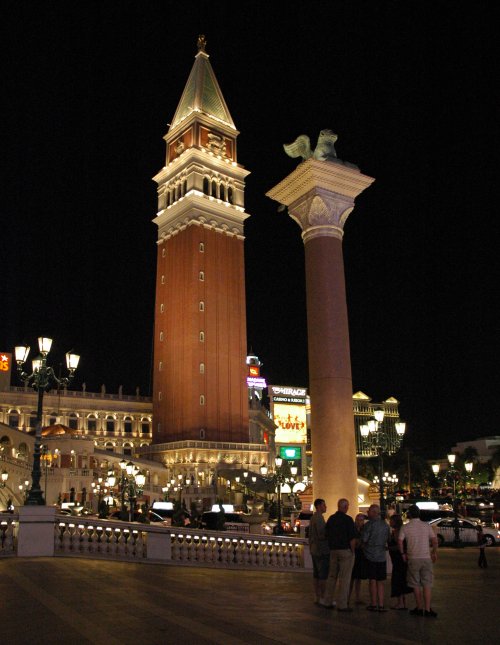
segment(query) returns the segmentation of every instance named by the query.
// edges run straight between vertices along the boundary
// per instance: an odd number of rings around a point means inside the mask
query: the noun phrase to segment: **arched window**
[[[106,432],[113,433],[114,433],[115,429],[115,420],[113,416],[109,415],[106,418]]]
[[[69,415],[68,422],[68,427],[73,430],[77,430],[78,428],[78,417],[76,413],[72,413]]]
[[[28,448],[27,446],[24,442],[19,445],[17,457],[21,460],[26,462],[28,455]]]
[[[162,250],[162,257],[165,257],[166,255],[166,250],[164,247]]]
[[[204,312],[205,308],[204,302],[202,301],[200,301],[199,304],[199,310],[200,312]]]
[[[96,432],[97,428],[97,420],[96,416],[92,414],[88,416],[87,423],[87,430],[90,432]]]
[[[12,410],[9,412],[8,419],[8,425],[13,428],[18,428],[19,426],[19,422],[20,416],[18,411],[16,410]]]
[[[215,197],[217,196],[217,183],[215,179],[213,179],[211,183],[211,195]]]
[[[200,342],[204,342],[205,340],[205,335],[203,331],[200,331],[199,336],[199,340]]]
[[[199,244],[199,251],[200,253],[204,253],[204,244],[205,243],[201,242]]]
[[[111,442],[107,442],[105,445],[105,450],[109,452],[114,452],[114,446]]]
[[[55,425],[57,422],[57,415],[55,412],[51,412],[49,416],[48,422],[50,426]]]
[[[161,277],[161,284],[165,284],[165,277],[163,274]]]
[[[199,274],[199,279],[200,281],[204,281],[205,277],[204,271],[200,271]]]
[[[162,331],[160,331],[159,338],[160,341],[163,341],[164,337],[164,332]]]
[[[201,430],[200,428],[200,439],[203,440],[204,440],[206,435],[205,430],[203,427]]]
[[[163,313],[164,311],[164,304],[161,304],[160,307],[160,313]]]
[[[209,179],[206,177],[204,177],[203,180],[203,193],[207,195],[210,195],[210,188]]]
[[[204,406],[205,404],[205,397],[204,395],[200,395],[200,406]]]
[[[205,365],[204,363],[200,363],[199,368],[199,370],[200,374],[204,374],[205,372]]]
[[[228,189],[228,194],[227,201],[231,204],[233,204],[233,190],[230,186]]]
[[[144,434],[149,434],[150,430],[150,425],[149,420],[144,419],[144,420],[141,421],[141,433]]]
[[[132,450],[133,446],[131,444],[127,443],[123,445],[123,454],[129,456],[131,456],[133,451]]]
[[[28,426],[30,430],[32,429],[36,429],[37,423],[37,416],[38,416],[36,411],[31,411],[29,415]]]
[[[129,434],[132,433],[133,425],[133,421],[131,417],[125,417],[124,422],[124,432]]]
[[[184,196],[187,192],[187,181],[186,178],[183,182],[182,189],[182,193]]]

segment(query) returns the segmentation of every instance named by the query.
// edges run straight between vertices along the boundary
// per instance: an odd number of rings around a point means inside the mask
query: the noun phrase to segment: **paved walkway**
[[[448,643],[487,644],[500,642],[498,619],[500,608],[500,546],[486,550],[490,568],[483,570],[477,567],[477,549],[469,548],[461,550],[441,549],[437,566],[433,605],[439,616],[436,620],[413,617],[404,612],[390,611],[384,614],[375,614],[357,606],[351,615],[320,608],[312,604],[311,575],[303,573],[275,573],[217,570],[59,558],[23,559],[0,559],[0,643],[10,645],[70,643],[74,645],[157,645],[164,644],[199,645],[212,644],[235,645],[250,644],[267,645],[279,643],[309,645],[333,643],[369,645],[376,644]]]

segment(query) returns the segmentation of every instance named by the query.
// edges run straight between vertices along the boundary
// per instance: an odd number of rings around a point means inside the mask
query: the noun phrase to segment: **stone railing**
[[[29,508],[18,516],[6,514],[0,518],[0,556],[24,556],[31,557],[39,555],[144,562],[154,562],[182,566],[209,567],[282,571],[310,571],[311,561],[306,540],[284,536],[263,536],[227,531],[221,532],[158,526],[92,518],[80,518],[50,514],[44,518],[39,507]]]
[[[18,518],[17,514],[12,514],[8,513],[4,514],[0,514],[0,557],[11,556],[17,556],[17,546],[16,533]]]
[[[55,555],[142,561],[160,561],[178,565],[283,570],[305,570],[310,568],[308,551],[305,547],[305,540],[281,536],[254,536],[226,531],[222,532],[171,528],[126,523],[119,521],[81,520],[58,515],[55,528]]]
[[[308,549],[304,549],[305,541],[286,537],[242,536],[241,533],[197,531],[179,531],[171,530],[171,562],[180,565],[220,567],[240,569],[247,568],[274,570],[308,570]]]

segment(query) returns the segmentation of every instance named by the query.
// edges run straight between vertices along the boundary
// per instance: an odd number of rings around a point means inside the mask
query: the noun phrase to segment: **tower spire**
[[[198,52],[195,57],[195,61],[169,129],[169,133],[173,131],[193,113],[200,113],[208,118],[215,124],[224,125],[235,132],[236,128],[225,101],[206,52],[206,39],[204,35],[199,35],[197,42]]]

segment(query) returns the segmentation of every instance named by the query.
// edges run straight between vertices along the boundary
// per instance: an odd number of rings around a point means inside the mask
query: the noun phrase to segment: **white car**
[[[433,529],[437,537],[439,546],[446,544],[453,543],[455,536],[455,522],[454,518],[447,517],[430,521],[429,524]],[[477,537],[478,533],[477,528],[478,525],[470,521],[463,519],[458,519],[459,527],[459,537],[461,542],[465,544],[477,544]],[[483,533],[486,544],[490,546],[500,543],[500,530],[489,527],[483,527]]]

